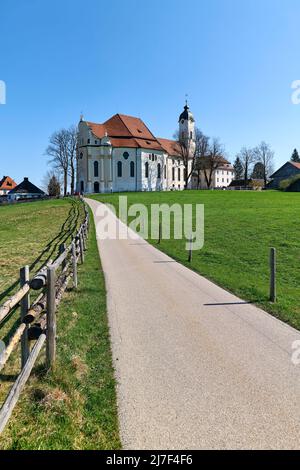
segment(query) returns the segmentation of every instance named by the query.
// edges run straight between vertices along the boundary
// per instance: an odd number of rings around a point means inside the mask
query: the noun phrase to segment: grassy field
[[[194,253],[191,265],[187,262],[187,253],[185,249],[185,240],[165,240],[157,247],[175,259],[207,277],[246,300],[254,302],[286,322],[300,329],[300,238],[299,233],[300,223],[299,219],[300,193],[263,192],[187,191],[185,192],[136,193],[128,193],[128,205],[135,203],[142,203],[149,207],[153,203],[205,204],[205,243],[203,249]],[[268,300],[269,288],[269,247],[277,247],[278,293],[278,302],[272,305]],[[113,204],[118,210],[118,194],[111,195],[97,195],[91,196],[100,201]],[[158,245],[155,240],[149,242]]]
[[[18,286],[19,268],[27,264],[30,265],[31,272],[37,272],[43,264],[56,255],[59,245],[67,241],[78,225],[81,215],[81,211],[80,206],[76,204],[70,199],[60,199],[62,200],[41,201],[28,203],[0,206],[0,254],[0,302],[2,302],[5,296],[10,295]]]
[[[68,290],[59,307],[58,318],[57,364],[53,373],[47,373],[44,368],[45,357],[42,353],[36,366],[6,429],[0,438],[0,449],[118,449],[121,445],[119,441],[115,386],[106,313],[106,293],[104,279],[98,253],[94,228],[92,224],[90,231],[85,263],[79,267],[78,276],[79,284],[78,291]],[[14,265],[11,269],[11,277],[6,277],[5,286],[9,285],[17,274],[19,263],[34,263],[39,258],[37,265],[52,257],[58,245],[70,235],[69,223],[74,214],[73,204],[69,201],[63,200],[46,203],[42,202],[29,205],[4,207],[7,217],[19,224],[14,244],[6,235],[0,239],[8,256],[11,248],[14,254]],[[9,364],[9,369],[5,368],[0,375],[0,402],[4,400],[5,395],[15,379],[20,366],[17,353]],[[44,245],[36,240],[40,231],[48,232],[48,239],[44,236]],[[24,249],[22,234],[32,245],[29,252]],[[21,213],[25,209],[26,216],[23,221]],[[2,329],[0,324],[0,338],[3,338]],[[30,221],[30,208],[34,209]],[[31,235],[26,234],[30,227]],[[81,219],[79,210],[78,224]],[[75,209],[75,221],[78,215]]]

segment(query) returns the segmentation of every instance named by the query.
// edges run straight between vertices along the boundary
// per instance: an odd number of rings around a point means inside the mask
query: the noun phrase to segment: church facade
[[[116,114],[101,125],[81,119],[78,127],[77,166],[77,192],[84,193],[104,193],[134,191],[156,191],[179,190],[185,189],[185,167],[180,144],[175,140],[160,138],[155,136],[141,119],[134,117],[120,114]],[[200,173],[191,175],[188,185],[188,189],[220,189],[228,187],[234,178],[234,169],[226,159],[220,158],[218,166],[213,172],[211,186],[208,188],[204,170]],[[190,153],[188,173],[191,174],[191,167],[196,145],[195,124],[194,118],[187,103],[179,117],[178,141],[183,142]]]
[[[165,139],[156,137],[153,134],[140,118],[117,114],[102,124],[90,122],[81,119],[78,128],[77,173],[77,191],[83,193],[104,193],[130,191],[183,190],[185,186],[185,168],[178,143],[174,140]],[[191,142],[190,148],[192,154],[195,143],[195,120],[187,104],[179,119],[179,137],[187,139]]]

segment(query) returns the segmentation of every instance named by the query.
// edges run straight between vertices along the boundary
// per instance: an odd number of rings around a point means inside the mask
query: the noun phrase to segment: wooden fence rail
[[[87,248],[87,243],[89,224],[89,213],[86,205],[81,198],[85,214],[84,220],[68,247],[64,244],[60,246],[57,258],[49,263],[36,274],[31,281],[28,265],[20,269],[20,289],[0,307],[0,323],[12,313],[14,308],[21,307],[20,324],[10,339],[6,347],[0,355],[0,371],[5,367],[13,351],[21,344],[21,371],[0,410],[0,434],[4,429],[9,419],[21,393],[28,379],[44,343],[46,343],[46,365],[50,369],[54,366],[56,355],[56,315],[57,307],[71,279],[73,279],[73,288],[77,290],[78,282],[77,265],[79,261],[84,263],[84,253]],[[34,302],[30,305],[30,292],[43,290]],[[30,346],[32,341],[36,341],[32,350]]]

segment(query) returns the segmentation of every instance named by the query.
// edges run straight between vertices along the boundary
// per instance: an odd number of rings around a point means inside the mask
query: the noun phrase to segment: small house
[[[10,191],[16,187],[17,185],[13,179],[11,177],[7,176],[3,176],[3,177],[0,181],[0,196],[6,196],[9,192]]]
[[[23,200],[30,199],[37,199],[41,198],[45,196],[45,193],[40,189],[32,183],[29,181],[28,177],[25,177],[23,181],[8,193],[8,197],[9,201]]]

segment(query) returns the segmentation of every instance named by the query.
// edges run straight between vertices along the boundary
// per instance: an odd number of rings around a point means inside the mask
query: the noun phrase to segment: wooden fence
[[[83,263],[87,246],[89,223],[89,214],[86,206],[83,202],[85,214],[84,220],[76,234],[72,239],[70,245],[61,244],[57,259],[53,262],[48,263],[44,268],[31,279],[28,265],[20,269],[20,289],[0,307],[0,323],[9,317],[15,307],[20,307],[20,324],[0,355],[0,371],[4,368],[13,351],[21,344],[21,371],[6,398],[0,412],[0,433],[3,431],[35,364],[44,343],[46,343],[46,365],[48,369],[52,368],[55,362],[56,354],[56,313],[57,307],[71,279],[75,290],[78,284],[77,277],[77,262]],[[31,305],[30,294],[34,291],[40,291],[38,296]]]

